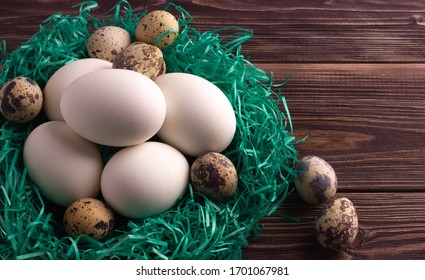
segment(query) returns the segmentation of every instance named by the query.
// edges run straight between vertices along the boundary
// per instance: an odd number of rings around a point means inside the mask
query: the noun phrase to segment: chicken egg
[[[102,59],[92,58],[85,58],[79,60],[73,61],[59,68],[48,80],[44,89],[44,111],[48,119],[51,120],[64,121],[63,117],[60,110],[60,100],[64,91],[74,80],[83,75],[92,72],[103,69],[112,69],[112,63]]]
[[[59,205],[66,207],[77,199],[89,197],[96,197],[100,192],[100,179],[103,168],[103,164],[100,153],[95,144],[86,140],[73,131],[66,123],[58,121],[51,121],[42,124],[35,128],[28,136],[25,143],[23,153],[24,163],[32,180],[36,183],[40,190],[41,194],[49,200]]]
[[[189,165],[185,157],[176,149],[166,144],[159,142],[148,141],[144,143],[130,147],[127,147],[117,152],[107,163],[102,174],[101,183],[101,191],[106,202],[117,212],[124,216],[137,219],[156,216],[168,210],[175,205],[179,198],[183,196],[187,189],[189,178]]]
[[[90,141],[103,145],[121,147],[139,144],[153,137],[158,131],[164,122],[166,110],[165,99],[159,87],[149,78],[136,72],[122,69],[105,69],[85,74],[77,79],[67,87],[62,96],[60,103],[61,112],[66,123],[79,134]]]
[[[166,143],[178,149],[184,154],[196,157],[207,152],[221,152],[228,147],[233,139],[236,129],[236,118],[231,104],[224,93],[214,84],[203,78],[192,74],[182,73],[167,73],[156,78],[155,82],[159,87],[163,93],[167,104],[165,120],[157,135]]]

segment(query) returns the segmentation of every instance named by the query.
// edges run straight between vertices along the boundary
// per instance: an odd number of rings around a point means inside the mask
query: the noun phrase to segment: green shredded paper
[[[168,72],[187,72],[203,77],[217,85],[226,95],[233,106],[237,121],[237,131],[232,143],[223,153],[235,164],[239,178],[238,190],[233,198],[227,203],[212,202],[190,186],[186,195],[170,210],[156,217],[134,220],[120,217],[113,232],[100,242],[83,235],[75,239],[66,235],[62,223],[62,216],[65,210],[45,200],[29,176],[23,164],[22,151],[27,136],[36,125],[36,121],[26,124],[15,124],[0,116],[0,259],[59,259],[63,260],[132,259],[242,259],[242,248],[259,235],[262,228],[260,221],[263,217],[273,214],[291,192],[297,153],[289,112],[283,94],[274,92],[275,86],[271,75],[253,65],[242,54],[242,44],[253,36],[251,31],[235,27],[227,27],[202,33],[190,26],[193,19],[185,9],[170,2],[163,9],[179,15],[180,32],[174,44],[163,50]],[[96,1],[85,1],[75,7],[79,14],[75,16],[58,13],[52,15],[42,23],[39,31],[15,50],[7,52],[5,40],[0,43],[3,59],[0,63],[0,87],[9,79],[19,76],[25,76],[34,80],[43,88],[51,75],[66,63],[87,57],[86,42],[92,31],[102,26],[116,25],[129,31],[133,39],[135,27],[148,10],[136,14],[128,2],[120,1],[99,20],[90,13],[99,5]],[[105,153],[114,153],[106,149]]]

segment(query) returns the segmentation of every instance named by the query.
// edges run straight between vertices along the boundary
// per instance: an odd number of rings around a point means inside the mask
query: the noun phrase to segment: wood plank
[[[359,220],[359,233],[353,245],[344,251],[336,252],[322,248],[316,241],[313,233],[314,221],[321,207],[306,204],[294,193],[286,200],[274,216],[264,218],[263,221],[265,226],[260,238],[251,242],[249,246],[244,249],[244,257],[252,259],[293,259],[297,260],[318,259],[425,259],[425,213],[423,207],[425,203],[425,193],[370,193],[366,196],[358,193],[340,193],[336,195],[348,197],[355,205]],[[299,218],[301,222],[295,223],[277,215],[284,214]]]
[[[304,143],[297,146],[301,156],[308,154],[315,154],[324,158],[334,167],[338,175],[339,187],[344,190],[368,192],[373,191],[425,191],[425,174],[424,170],[425,146],[423,142],[425,138],[425,64],[257,64],[257,66],[268,71],[274,71],[274,78],[277,83],[283,80],[289,75],[293,74],[288,83],[280,89],[284,94],[291,114],[296,136],[301,139],[306,135],[310,136]]]
[[[425,259],[425,217],[423,207],[425,201],[424,142],[425,136],[425,38],[423,34],[425,23],[425,1],[369,0],[348,1],[344,0],[311,1],[305,0],[287,0],[255,1],[235,0],[225,1],[203,0],[173,1],[186,8],[194,18],[193,26],[202,31],[234,25],[253,30],[255,36],[244,44],[243,50],[246,57],[263,69],[274,72],[276,81],[285,79],[287,75],[294,74],[289,82],[282,88],[290,108],[297,138],[310,135],[305,143],[298,145],[300,155],[315,154],[324,158],[335,168],[339,181],[338,195],[348,196],[358,209],[361,231],[358,239],[350,250],[336,253],[322,249],[312,237],[312,225],[320,207],[305,205],[294,192],[276,213],[302,218],[300,223],[293,223],[277,215],[264,218],[265,227],[261,236],[244,249],[245,259]],[[64,14],[76,14],[79,10],[71,7],[81,0],[60,1],[56,0],[13,1],[5,0],[0,7],[0,40],[7,40],[8,50],[12,50],[35,33],[44,19],[59,10]],[[146,9],[161,9],[167,0],[128,0],[136,12]],[[100,7],[92,13],[97,16],[110,8],[117,1],[99,1]]]
[[[200,15],[203,25],[210,26],[218,23],[225,26],[237,24],[248,29],[252,29],[256,39],[245,43],[245,49],[254,62],[296,62],[369,61],[390,61],[407,62],[424,61],[424,39],[422,35],[424,20],[425,3],[420,1],[384,1],[354,1],[333,0],[327,1],[271,1],[263,2],[259,1],[249,2],[241,0],[227,1],[196,1],[206,6],[222,10],[219,17],[214,17],[205,18]],[[238,13],[238,18],[242,17],[244,21],[234,20],[233,13]]]
[[[330,1],[249,1],[236,0],[228,1],[213,1],[209,0],[187,1],[178,0],[173,2],[188,10],[194,18],[192,25],[202,31],[234,25],[249,29],[254,32],[254,38],[243,45],[246,55],[254,62],[342,62],[425,62],[425,36],[423,36],[423,28],[425,24],[425,2],[412,0],[400,2],[395,0],[387,1],[383,5],[382,1],[356,1],[355,5],[349,1],[336,0]],[[46,18],[59,10],[64,14],[76,14],[79,10],[71,7],[82,1],[76,0],[67,1],[65,5],[59,1],[30,1],[18,0],[5,2],[1,8],[0,24],[2,31],[0,38],[8,41],[8,49],[12,50],[38,30],[38,26]],[[147,9],[161,9],[167,1],[134,1],[128,1],[137,12]],[[100,7],[92,12],[96,15],[100,15],[112,6],[117,1],[99,1]]]

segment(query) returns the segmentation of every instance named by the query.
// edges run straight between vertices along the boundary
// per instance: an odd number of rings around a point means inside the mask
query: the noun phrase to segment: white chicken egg
[[[143,218],[155,216],[169,210],[187,190],[189,178],[189,165],[185,157],[176,149],[164,143],[150,141],[134,146],[125,148],[117,152],[107,163],[102,174],[101,181],[101,191],[106,202],[117,212],[124,216],[131,218]]]
[[[209,152],[220,152],[227,148],[233,139],[236,129],[236,118],[231,104],[224,93],[214,84],[203,78],[192,74],[182,73],[169,73],[157,77],[155,81],[162,91],[165,97],[167,108],[165,120],[163,125],[157,135],[165,142],[180,150],[184,154],[192,156],[199,156],[204,153]]]
[[[32,131],[25,142],[23,153],[25,167],[26,167],[30,176],[40,189],[41,193],[49,200],[59,205],[66,207],[78,199],[97,196],[100,191],[100,179],[103,167],[100,153],[95,144],[88,141],[77,134],[64,122],[56,121],[50,121],[39,126]]]
[[[166,106],[164,97],[160,89],[151,79],[135,71],[119,69],[105,69],[83,75],[68,86],[62,95],[60,106],[63,117],[67,124],[79,134],[90,141],[103,145],[120,147],[139,144],[147,140],[156,134],[162,125],[165,118]]]
[[[74,80],[83,75],[92,72],[103,69],[112,69],[112,63],[102,59],[90,58],[85,58],[68,63],[60,68],[51,76],[47,82],[43,92],[44,94],[44,110],[48,119],[53,120],[64,121],[63,117],[60,110],[60,100],[64,91]]]

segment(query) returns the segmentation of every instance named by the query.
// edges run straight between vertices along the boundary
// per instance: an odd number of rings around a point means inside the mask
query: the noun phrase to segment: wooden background
[[[338,194],[353,201],[359,215],[360,233],[354,245],[344,252],[332,252],[321,248],[312,237],[313,224],[320,207],[307,205],[294,193],[277,212],[301,218],[301,222],[295,223],[276,216],[264,218],[265,227],[261,236],[244,249],[244,259],[425,259],[425,14],[425,0],[409,0],[305,0],[271,1],[237,0],[227,1],[195,0],[191,1],[173,1],[189,11],[194,18],[193,26],[202,31],[232,25],[253,29],[255,36],[244,45],[243,52],[256,66],[274,72],[275,81],[284,80],[288,74],[293,76],[283,89],[291,114],[297,137],[310,136],[306,142],[297,147],[301,156],[312,154],[322,157],[332,165],[337,173],[339,185]],[[0,6],[0,40],[6,40],[8,50],[12,50],[36,32],[44,19],[58,10],[65,14],[75,14],[78,10],[70,8],[79,0],[3,0]],[[166,1],[129,1],[135,11],[162,8]],[[110,8],[115,1],[99,1],[101,8],[95,12],[100,13]]]

